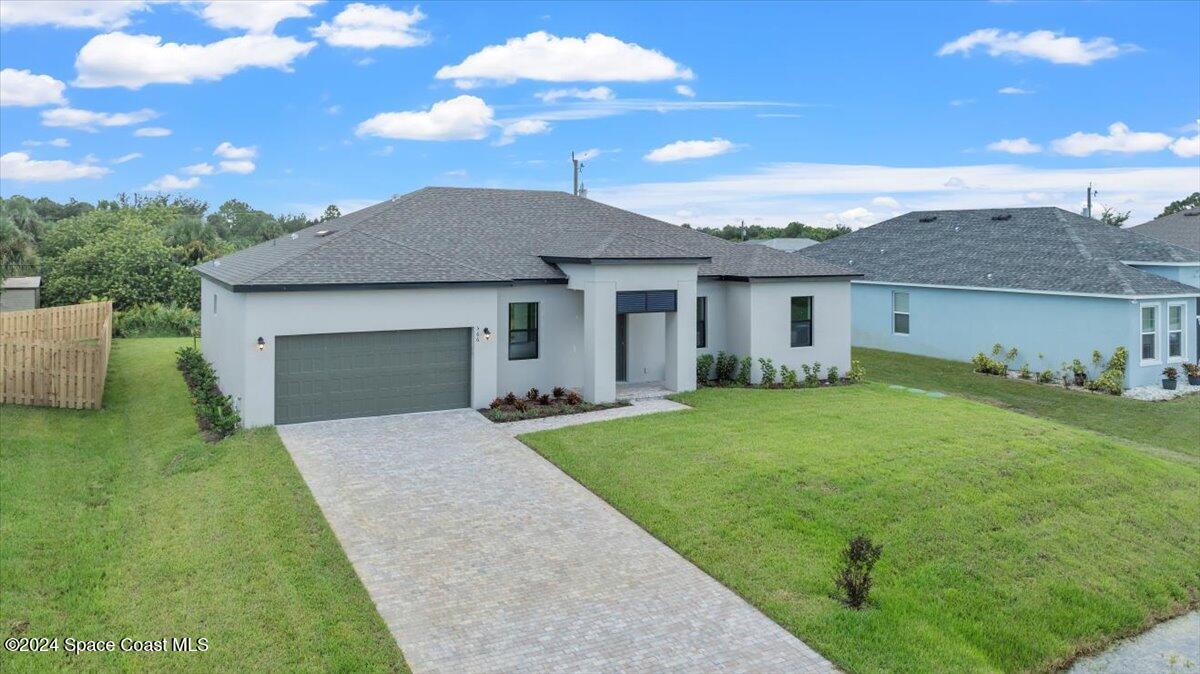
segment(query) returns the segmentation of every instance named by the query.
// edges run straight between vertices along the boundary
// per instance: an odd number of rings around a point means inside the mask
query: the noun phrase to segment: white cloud
[[[1036,193],[1042,205],[1057,205],[1076,212],[1081,186],[1093,182],[1105,188],[1105,199],[1133,212],[1133,221],[1145,221],[1157,215],[1163,205],[1195,190],[1200,181],[1200,166],[1046,169],[1007,164],[913,167],[838,164],[786,163],[765,165],[746,173],[719,175],[693,181],[616,184],[591,189],[591,198],[668,221],[681,222],[675,212],[686,209],[693,214],[686,221],[699,225],[723,225],[743,219],[781,225],[794,220],[813,223],[823,222],[826,213],[838,213],[864,204],[874,195],[889,194],[901,200],[905,210],[1008,207],[1032,203],[1026,196]]]
[[[439,79],[453,79],[461,88],[468,88],[481,82],[511,83],[521,79],[555,82],[614,81],[650,81],[674,79],[690,80],[694,76],[691,70],[677,63],[660,52],[598,33],[589,34],[586,38],[560,37],[539,30],[523,37],[511,38],[503,45],[491,45],[467,57],[459,64],[440,68],[435,75]]]
[[[949,105],[953,107],[963,107],[975,103],[975,99],[954,99],[949,102]]]
[[[112,160],[111,163],[116,164],[120,164],[137,159],[142,158],[143,154],[139,152],[134,152],[123,155]]]
[[[675,92],[682,96],[689,98],[694,98],[696,94],[695,90],[690,86],[683,84],[679,84],[674,87]]]
[[[595,148],[590,149],[575,153],[575,158],[580,161],[588,161],[602,155],[602,150]]]
[[[1099,60],[1116,57],[1121,54],[1139,49],[1134,45],[1117,45],[1110,37],[1098,37],[1088,41],[1047,30],[1038,30],[1023,34],[1015,31],[1003,32],[993,27],[974,31],[942,46],[938,52],[939,56],[958,54],[968,55],[977,47],[984,48],[992,57],[1032,58],[1045,60],[1056,64],[1089,65]]]
[[[173,133],[171,129],[163,127],[143,127],[135,130],[132,134],[136,137],[150,137],[152,138],[169,136]]]
[[[1189,158],[1200,156],[1200,135],[1189,137],[1181,137],[1175,140],[1170,146],[1171,151],[1180,157]]]
[[[880,196],[872,199],[871,201],[872,205],[889,208],[890,209],[897,210],[901,208],[900,202],[895,198],[888,196]]]
[[[227,173],[248,174],[253,172],[256,168],[255,162],[248,160],[223,160],[218,163],[220,172]]]
[[[0,106],[11,106],[32,107],[46,105],[65,105],[67,100],[62,96],[67,84],[47,75],[34,74],[29,70],[18,70],[11,68],[0,69]]]
[[[5,28],[24,25],[45,25],[63,28],[91,28],[105,30],[119,29],[129,24],[131,14],[149,9],[149,3],[139,0],[111,0],[104,2],[86,2],[78,0],[5,0],[0,5],[0,27]]]
[[[1116,122],[1109,126],[1107,135],[1091,133],[1076,132],[1066,137],[1052,141],[1052,147],[1056,153],[1072,156],[1087,156],[1101,152],[1131,153],[1160,151],[1170,146],[1174,139],[1166,134],[1155,132],[1133,132],[1123,122]]]
[[[1024,137],[1013,139],[1002,139],[991,143],[987,145],[987,149],[992,151],[1003,152],[1013,154],[1031,154],[1040,152],[1042,149],[1041,145],[1032,142]]]
[[[533,135],[546,133],[551,130],[551,126],[543,120],[530,118],[525,119],[521,119],[503,126],[501,136],[497,141],[495,145],[508,145],[515,141],[516,136]]]
[[[466,177],[468,174],[467,170],[463,169],[457,169],[444,172],[443,175],[448,177],[461,178]]]
[[[571,88],[567,89],[556,89],[535,93],[534,96],[546,103],[552,103],[562,99],[569,98],[581,100],[597,100],[602,101],[611,100],[616,96],[610,88],[603,86],[598,86],[588,89]]]
[[[240,30],[252,33],[272,33],[279,22],[287,19],[308,17],[312,15],[311,7],[321,4],[324,0],[242,0],[235,2],[225,0],[207,1],[201,13],[206,22],[217,28],[228,30]]]
[[[166,174],[152,181],[141,188],[144,191],[162,192],[178,190],[186,190],[196,188],[200,183],[200,177],[194,177],[182,179],[172,174]]]
[[[476,140],[484,138],[495,123],[493,109],[477,96],[461,95],[455,98],[434,103],[429,110],[380,113],[360,123],[355,131],[360,137],[369,136],[398,139],[431,141]]]
[[[831,225],[843,224],[855,229],[871,225],[879,221],[881,218],[868,209],[860,206],[851,208],[838,213],[825,213],[824,218],[826,224]]]
[[[653,150],[644,156],[645,160],[653,162],[668,162],[710,157],[728,153],[736,147],[732,142],[721,138],[714,138],[707,141],[703,140],[677,141]]]
[[[221,157],[228,160],[249,159],[254,159],[257,155],[257,146],[238,147],[227,141],[223,141],[213,150],[213,155]]]
[[[149,35],[132,35],[117,32],[94,36],[78,53],[75,63],[78,75],[73,85],[81,87],[123,87],[136,90],[149,84],[160,83],[187,84],[197,80],[215,81],[244,69],[253,67],[272,68],[289,72],[293,61],[309,52],[317,44],[274,35],[246,35],[229,38],[208,44],[163,43],[161,37]]]
[[[8,152],[0,156],[0,179],[21,181],[40,182],[62,181],[83,178],[99,178],[110,173],[110,169],[93,165],[89,162],[77,163],[65,160],[36,160],[31,158],[29,154],[22,152]]]
[[[416,7],[410,12],[361,3],[352,3],[335,16],[332,22],[323,22],[311,31],[314,36],[321,38],[328,44],[334,46],[370,49],[381,47],[403,48],[420,46],[428,43],[431,39],[427,32],[415,27],[426,16]]]
[[[23,141],[22,145],[29,147],[36,147],[46,145],[61,148],[69,147],[71,144],[69,140],[65,138],[56,138],[48,141],[43,141],[29,140]]]
[[[213,174],[215,169],[212,165],[205,162],[189,165],[182,168],[182,172],[188,175],[197,176],[204,176]]]
[[[49,127],[62,127],[94,132],[100,127],[113,127],[134,125],[143,123],[158,116],[157,112],[149,108],[123,113],[106,113],[66,107],[41,111],[42,125]]]
[[[1005,86],[998,90],[998,94],[1009,95],[1025,95],[1034,93],[1033,91],[1014,86]]]
[[[326,107],[324,110],[327,114],[334,115],[340,114],[342,110],[342,105],[337,104]]]
[[[354,61],[355,65],[362,67],[368,66],[376,62],[373,57],[364,57],[358,59]]]

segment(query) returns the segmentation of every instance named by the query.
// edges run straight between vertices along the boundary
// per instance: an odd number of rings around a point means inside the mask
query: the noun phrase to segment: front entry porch
[[[616,398],[633,401],[639,400],[664,398],[676,392],[666,386],[663,381],[624,383],[618,382],[616,386]]]

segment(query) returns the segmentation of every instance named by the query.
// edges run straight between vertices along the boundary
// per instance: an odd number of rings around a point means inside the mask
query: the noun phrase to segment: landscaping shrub
[[[578,393],[574,391],[569,391],[566,397],[566,401],[568,405],[579,405],[582,401],[582,397]]]
[[[220,440],[236,431],[241,422],[240,416],[234,408],[230,397],[221,393],[217,381],[216,373],[200,351],[194,347],[182,347],[177,352],[177,368],[182,372],[196,410],[197,421],[200,428],[208,434],[210,440]]]
[[[837,366],[830,366],[827,372],[827,382],[830,386],[834,386],[839,384],[839,372]]]
[[[517,399],[516,394],[510,391],[504,397],[504,402],[509,405],[514,405]]]
[[[1019,376],[1021,379],[1028,380],[1032,378],[1032,373],[1030,369],[1028,363],[1022,365],[1019,371]]]
[[[527,391],[525,398],[529,401],[533,402],[537,401],[539,397],[540,393],[537,388],[532,388]]]
[[[1053,370],[1047,369],[1039,373],[1037,377],[1037,382],[1044,384],[1048,384],[1052,382],[1054,378],[1054,374]]]
[[[511,403],[502,398],[493,400],[489,408],[478,410],[488,419],[497,423],[502,423],[608,409],[630,405],[629,401],[623,400],[600,404],[586,402],[576,393],[561,387],[556,387],[563,395],[556,398],[547,393],[541,393],[534,399],[514,397]]]
[[[498,397],[493,399],[489,405],[489,409],[496,409],[502,406],[504,403],[503,399]]]
[[[519,412],[523,412],[528,409],[528,405],[526,401],[527,400],[519,399],[513,403],[513,407]]]
[[[854,383],[858,383],[864,380],[867,373],[859,360],[852,360],[846,377],[849,382]]]
[[[1083,386],[1086,384],[1088,377],[1087,369],[1080,359],[1074,359],[1068,369],[1073,376],[1074,382],[1076,386]]]
[[[710,374],[714,364],[714,357],[710,354],[702,354],[697,356],[696,361],[696,368],[697,384],[701,385],[709,381]]]
[[[716,373],[716,378],[719,383],[728,383],[733,381],[736,374],[738,363],[736,356],[720,351],[717,356],[715,361]]]
[[[747,387],[751,386],[752,364],[751,357],[747,356],[740,360],[737,376],[737,382],[740,386]]]
[[[775,381],[777,370],[771,358],[759,358],[759,362],[762,374],[761,373],[760,385],[767,387],[775,387]]]
[[[835,581],[837,586],[842,592],[842,601],[850,608],[859,610],[867,603],[872,583],[871,573],[882,552],[882,545],[874,545],[870,538],[860,534],[854,538],[841,553],[841,567]]]
[[[1097,378],[1085,384],[1089,390],[1105,392],[1115,395],[1121,395],[1124,389],[1125,372],[1128,355],[1125,347],[1119,346],[1115,350],[1104,369]]]
[[[114,337],[167,337],[190,336],[197,333],[199,329],[199,315],[194,309],[169,304],[151,303],[136,306],[114,313]]]
[[[560,386],[557,386],[552,389],[552,393],[554,398],[559,399],[563,398],[566,394],[566,389]]]
[[[807,364],[802,364],[801,367],[804,373],[803,386],[808,388],[820,386],[821,378],[821,363],[815,362],[811,367]]]
[[[551,404],[551,396],[548,394],[542,394],[538,399],[539,405],[547,406]]]
[[[797,372],[786,365],[781,365],[780,368],[781,386],[785,388],[795,388],[799,385]]]
[[[982,352],[978,352],[972,359],[972,363],[976,372],[1002,376],[1006,375],[1008,369],[1006,364],[1002,361],[989,357]]]

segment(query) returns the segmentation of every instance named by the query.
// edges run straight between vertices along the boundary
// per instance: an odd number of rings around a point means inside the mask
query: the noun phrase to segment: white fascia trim
[[[896,282],[852,280],[851,284],[858,284],[945,289],[1046,295],[1092,297],[1135,301],[1141,300],[1193,298],[1200,298],[1200,291],[1189,293],[1150,295],[1124,295],[1062,291],[1048,291],[1028,289],[1000,288],[930,284],[925,284],[906,282]]]
[[[1127,265],[1158,266],[1168,266],[1191,267],[1200,266],[1200,261],[1192,262],[1175,262],[1153,261],[1138,261],[1120,260],[1121,263]]]

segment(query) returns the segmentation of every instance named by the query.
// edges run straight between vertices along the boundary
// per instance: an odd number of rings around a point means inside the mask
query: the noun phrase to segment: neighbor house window
[[[1157,360],[1158,331],[1158,305],[1142,305],[1141,310],[1141,358],[1142,362]]]
[[[509,360],[537,359],[538,355],[538,303],[509,303]]]
[[[705,348],[707,341],[707,306],[706,297],[698,297],[696,309],[697,348]]]
[[[1185,340],[1184,323],[1185,304],[1180,303],[1168,304],[1167,343],[1168,359],[1182,360],[1183,356]]]
[[[810,295],[805,297],[792,297],[790,307],[790,341],[792,347],[807,347],[813,345],[813,299]]]
[[[908,335],[910,327],[909,300],[909,292],[895,291],[892,294],[892,308],[893,332],[896,334]]]

